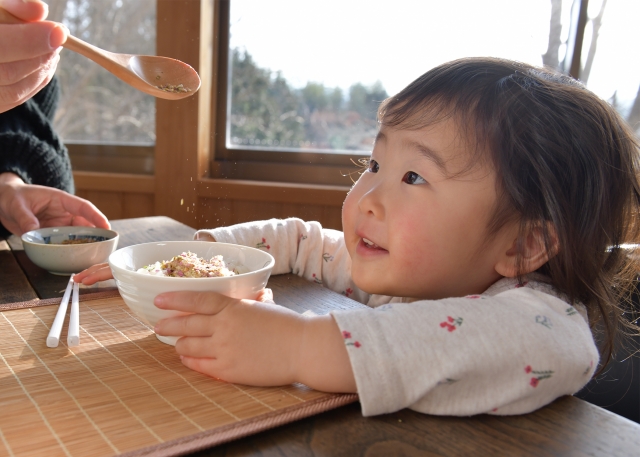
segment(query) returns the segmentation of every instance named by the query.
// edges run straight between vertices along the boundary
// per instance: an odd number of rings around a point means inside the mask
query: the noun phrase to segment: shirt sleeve
[[[238,224],[233,226],[199,231],[207,233],[214,237],[216,241],[243,245],[264,250],[274,256],[275,264],[272,274],[293,273],[363,303],[368,302],[369,296],[355,286],[350,278],[351,262],[345,246],[342,232],[324,228],[317,222],[306,222],[296,218],[274,219]]]
[[[434,415],[519,414],[530,412],[547,404],[562,395],[575,393],[589,381],[598,362],[598,352],[588,325],[581,313],[561,299],[543,292],[524,287],[506,291],[494,296],[478,295],[440,300],[387,304],[374,309],[331,312],[342,332],[356,380],[363,415],[368,416],[393,412],[406,407]]]

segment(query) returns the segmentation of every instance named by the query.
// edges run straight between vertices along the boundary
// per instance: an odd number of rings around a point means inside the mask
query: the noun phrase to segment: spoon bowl
[[[156,97],[171,100],[176,100],[191,96],[199,89],[201,82],[199,75],[191,66],[181,61],[167,57],[113,53],[96,47],[77,38],[69,35],[63,46],[67,49],[81,54],[97,63],[128,84],[143,92]]]
[[[81,40],[69,34],[67,40],[62,47],[83,55],[101,66],[131,86],[145,93],[162,99],[177,100],[191,96],[200,88],[201,80],[196,71],[189,65],[181,61],[166,57],[157,56],[125,54],[109,52]],[[0,24],[21,24],[26,23],[0,7]]]

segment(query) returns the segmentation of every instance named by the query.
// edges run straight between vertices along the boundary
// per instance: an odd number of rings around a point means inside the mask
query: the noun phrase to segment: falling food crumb
[[[184,203],[184,199],[181,199],[180,203],[181,207]]]

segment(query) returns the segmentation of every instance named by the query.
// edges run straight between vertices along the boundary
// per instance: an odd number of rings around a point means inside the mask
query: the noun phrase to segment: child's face
[[[366,292],[387,295],[434,299],[480,293],[501,277],[495,270],[496,263],[514,242],[514,230],[504,230],[487,241],[486,228],[493,213],[496,200],[495,171],[487,164],[477,164],[460,176],[448,178],[468,165],[470,156],[464,140],[458,136],[454,120],[447,120],[418,130],[405,130],[383,127],[375,143],[370,164],[348,195],[343,206],[343,226],[346,245],[352,260],[352,276],[356,284]]]

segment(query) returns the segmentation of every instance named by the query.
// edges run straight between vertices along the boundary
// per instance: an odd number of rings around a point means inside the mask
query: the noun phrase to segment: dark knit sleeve
[[[59,86],[55,77],[50,83],[31,99],[20,105],[10,110],[0,114],[0,173],[11,172],[19,176],[25,183],[42,185],[57,188],[72,193],[74,192],[73,177],[68,151],[55,131],[52,122],[59,96]]]
[[[74,191],[72,174],[68,151],[55,131],[52,122],[59,95],[59,87],[55,78],[35,96],[18,107],[0,114],[0,172],[12,172],[20,176],[26,183],[43,185],[57,188],[70,192]]]

